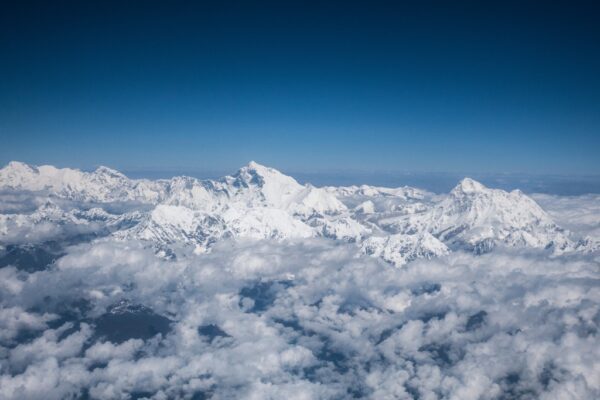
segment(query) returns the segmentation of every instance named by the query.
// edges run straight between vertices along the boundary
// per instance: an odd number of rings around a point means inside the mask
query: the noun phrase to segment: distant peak
[[[265,166],[254,161],[250,161],[246,166],[241,169],[243,169],[249,171],[254,171],[259,173],[278,172],[280,172],[272,168]]]
[[[266,183],[273,183],[278,182],[278,184],[288,184],[299,185],[293,178],[288,176],[273,168],[262,165],[254,161],[250,161],[247,165],[239,169],[237,173],[232,176],[243,186],[251,184],[262,186]]]
[[[25,163],[18,161],[10,161],[5,168],[13,170],[17,170],[30,171],[35,170],[35,168]]]
[[[264,177],[267,175],[283,175],[281,172],[273,168],[265,166],[254,161],[250,161],[247,165],[241,168],[238,172],[238,174],[242,173],[246,173],[255,174]]]
[[[95,171],[96,174],[110,175],[113,176],[124,176],[122,173],[114,169],[104,166],[99,166]]]
[[[466,177],[466,178],[462,179],[452,191],[452,193],[476,193],[484,191],[486,188],[484,185],[470,178]]]
[[[251,169],[266,168],[266,167],[254,161],[251,161],[247,164],[247,168]]]

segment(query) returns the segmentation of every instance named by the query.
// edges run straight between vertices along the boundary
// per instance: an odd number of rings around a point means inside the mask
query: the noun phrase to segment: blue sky
[[[525,2],[497,4],[425,2],[409,5],[396,2],[283,2],[253,6],[248,2],[156,2],[55,2],[3,4],[0,19],[0,137],[0,162],[14,160],[89,168],[101,164],[128,170],[233,170],[252,159],[285,170],[312,172],[345,171],[407,171],[554,174],[600,174],[600,48],[597,5],[573,2],[541,6]]]

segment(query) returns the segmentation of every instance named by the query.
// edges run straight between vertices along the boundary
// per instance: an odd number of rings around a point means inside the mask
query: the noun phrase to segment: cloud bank
[[[458,252],[442,258],[412,262],[400,270],[372,257],[357,257],[352,246],[318,238],[294,243],[226,241],[208,255],[182,251],[174,259],[166,260],[140,243],[103,240],[74,246],[49,269],[26,274],[11,266],[1,269],[2,307],[0,314],[2,352],[0,386],[4,398],[130,398],[288,398],[299,399],[342,398],[496,399],[501,398],[594,398],[600,394],[600,353],[597,334],[600,321],[598,259],[590,255],[548,259],[536,251],[507,251],[478,256]],[[122,325],[132,321],[148,328],[111,337],[101,331],[109,318]]]

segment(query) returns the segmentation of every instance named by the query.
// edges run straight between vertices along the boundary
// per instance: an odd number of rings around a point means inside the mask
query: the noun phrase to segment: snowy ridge
[[[363,186],[317,188],[309,184],[304,185],[274,169],[251,162],[232,175],[218,180],[200,180],[189,177],[176,177],[169,180],[133,180],[110,168],[101,167],[92,172],[48,166],[35,167],[19,162],[12,162],[0,170],[0,189],[9,192],[30,192],[48,199],[37,206],[33,213],[0,213],[0,240],[7,241],[12,230],[30,230],[32,236],[44,237],[40,228],[77,227],[77,232],[111,232],[114,239],[137,239],[150,242],[160,246],[189,245],[204,253],[219,241],[230,238],[281,240],[317,237],[356,243],[358,252],[378,257],[398,266],[416,259],[443,256],[452,251],[464,250],[478,254],[491,251],[497,246],[547,248],[556,253],[574,251],[598,251],[598,239],[593,237],[577,237],[559,227],[535,201],[518,190],[510,192],[489,188],[466,177],[447,196],[439,196],[411,187],[389,188]],[[113,214],[102,208],[120,202],[133,202],[151,205],[147,211],[132,207]],[[60,201],[68,201],[82,206],[72,208],[62,206]]]
[[[163,181],[137,180],[132,180],[115,170],[102,166],[90,173],[68,168],[58,168],[47,165],[36,167],[13,161],[0,170],[0,187],[18,190],[33,191],[44,191],[55,196],[72,200],[91,202],[102,202],[135,201],[149,203],[154,203],[161,200],[165,190]]]

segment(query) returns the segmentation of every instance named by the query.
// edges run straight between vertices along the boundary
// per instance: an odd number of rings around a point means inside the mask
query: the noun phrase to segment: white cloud
[[[532,196],[559,224],[565,228],[582,235],[589,235],[600,239],[600,195],[596,194],[592,194],[579,196],[560,196],[545,194],[536,194]]]
[[[371,257],[357,257],[353,244],[338,244],[323,238],[297,242],[274,243],[270,241],[222,242],[209,254],[196,255],[188,249],[178,252],[176,260],[164,260],[137,242],[100,241],[71,248],[53,269],[25,275],[11,297],[3,296],[4,324],[11,327],[11,338],[23,329],[46,329],[39,337],[5,351],[1,376],[4,398],[35,397],[45,391],[58,394],[77,393],[86,388],[94,398],[119,398],[128,393],[151,393],[157,398],[183,398],[202,391],[217,398],[333,398],[352,394],[373,398],[451,398],[494,398],[503,394],[556,398],[572,392],[590,398],[600,395],[598,329],[600,310],[598,261],[593,255],[548,258],[542,251],[498,251],[480,257],[457,252],[443,258],[415,261],[400,270]],[[95,319],[123,297],[133,304],[141,304],[174,321],[170,333],[145,341],[133,338],[120,344],[97,341],[93,333]],[[74,321],[53,329],[46,326],[49,313],[65,316],[65,306],[83,299],[90,304],[79,309],[86,323]],[[41,366],[54,365],[56,379],[32,383]],[[211,324],[224,333],[211,340],[198,332],[199,327]],[[66,372],[73,376],[67,385],[61,383]],[[17,314],[30,325],[14,323]]]

